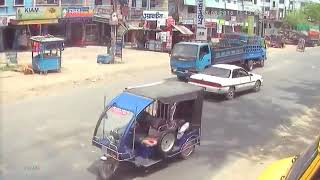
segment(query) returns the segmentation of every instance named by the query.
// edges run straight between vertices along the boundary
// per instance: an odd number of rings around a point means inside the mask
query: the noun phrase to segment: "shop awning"
[[[102,15],[94,15],[92,20],[96,22],[104,23],[109,24],[110,18],[112,16]]]
[[[128,30],[143,30],[143,27],[140,27],[136,25],[132,24],[127,24],[128,28]]]
[[[174,25],[174,28],[180,32],[185,35],[193,35],[193,32],[189,29],[186,27],[182,25]]]
[[[40,24],[56,24],[58,23],[58,19],[53,19],[37,20],[13,20],[13,18],[10,22],[12,23],[10,24],[17,25],[25,25]]]

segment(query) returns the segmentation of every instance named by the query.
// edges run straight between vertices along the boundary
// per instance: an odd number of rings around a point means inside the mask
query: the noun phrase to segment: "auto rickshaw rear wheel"
[[[99,177],[103,180],[107,180],[113,176],[114,176],[119,166],[119,162],[116,161],[112,159],[108,159],[104,161],[103,160],[99,167]]]
[[[167,157],[168,153],[170,153],[172,150],[174,146],[176,139],[176,135],[175,130],[171,129],[170,129],[163,131],[160,136],[158,142],[158,149],[160,153],[163,157]]]

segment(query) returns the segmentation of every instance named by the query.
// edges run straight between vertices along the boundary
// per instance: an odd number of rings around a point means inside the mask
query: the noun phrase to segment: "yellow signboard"
[[[19,20],[32,20],[49,19],[56,19],[61,17],[61,8],[57,7],[32,7],[28,8],[17,8],[16,19]]]

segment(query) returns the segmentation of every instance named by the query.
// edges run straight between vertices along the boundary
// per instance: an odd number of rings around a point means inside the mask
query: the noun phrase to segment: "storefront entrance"
[[[74,22],[76,23],[71,23],[70,31],[71,33],[70,32],[71,37],[70,35],[70,39],[72,43],[72,44],[81,45],[83,44],[82,40],[83,34],[83,24],[80,22]]]
[[[12,27],[6,27],[8,28],[4,28],[3,31],[3,48],[6,50],[11,49],[13,48],[13,44],[15,35],[15,29]]]

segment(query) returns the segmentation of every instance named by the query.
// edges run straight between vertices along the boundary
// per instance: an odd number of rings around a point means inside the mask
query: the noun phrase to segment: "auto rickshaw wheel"
[[[187,159],[195,150],[195,144],[193,144],[193,141],[189,141],[187,142],[182,146],[180,156],[182,159]]]
[[[119,166],[119,162],[118,162],[114,160],[108,159],[109,160],[102,161],[101,165],[99,167],[99,177],[103,180],[107,180],[113,176],[114,176]]]
[[[165,131],[164,131],[159,138],[158,143],[158,147],[159,151],[163,157],[167,157],[168,153],[170,153],[174,146],[176,139],[176,134],[174,130],[169,129]]]

